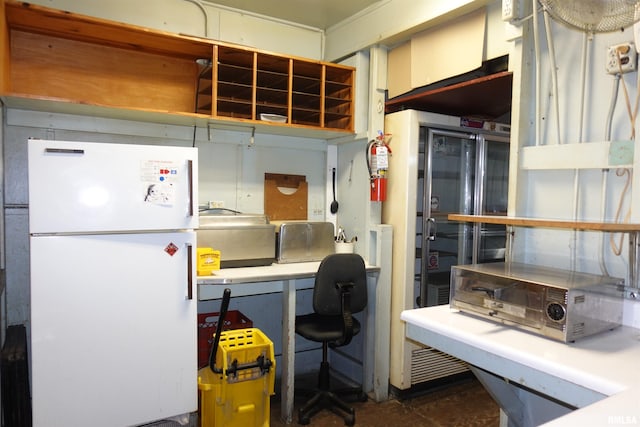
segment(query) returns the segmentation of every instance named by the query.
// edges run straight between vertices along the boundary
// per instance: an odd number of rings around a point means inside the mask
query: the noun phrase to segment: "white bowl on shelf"
[[[264,121],[280,123],[286,123],[287,121],[287,117],[282,115],[265,113],[260,113],[259,118],[260,116],[260,120]]]

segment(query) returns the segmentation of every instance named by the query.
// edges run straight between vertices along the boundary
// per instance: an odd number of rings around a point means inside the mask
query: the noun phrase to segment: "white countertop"
[[[404,311],[400,316],[407,324],[407,337],[432,346],[486,370],[580,408],[545,425],[550,427],[569,426],[607,426],[625,424],[640,424],[640,329],[622,327],[566,344],[454,310],[447,305]]]
[[[198,284],[207,285],[216,285],[238,283],[263,282],[277,280],[283,280],[289,277],[301,278],[314,276],[318,269],[320,261],[314,262],[290,263],[280,264],[276,263],[266,266],[249,267],[227,268],[218,270],[209,276],[198,276],[197,280]]]
[[[281,290],[280,284],[271,282],[296,279],[314,278],[321,261],[288,263],[276,263],[266,266],[249,267],[227,268],[218,270],[209,276],[197,276],[198,292],[198,299],[204,300],[221,298],[223,290],[221,285],[231,285],[234,296],[250,295],[264,293],[277,292]],[[379,267],[366,264],[367,273],[377,273],[381,271]]]

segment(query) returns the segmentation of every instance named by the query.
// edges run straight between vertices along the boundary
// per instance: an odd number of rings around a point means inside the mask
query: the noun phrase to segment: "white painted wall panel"
[[[28,324],[29,318],[29,308],[30,292],[28,223],[28,211],[24,208],[5,209],[5,220],[7,236],[6,283],[5,293],[7,304],[6,320],[8,325],[21,324]]]
[[[501,1],[494,1],[486,6],[487,17],[486,34],[485,40],[484,59],[498,58],[509,53],[509,44],[507,40],[508,35],[507,31],[508,27],[502,20],[502,12]]]
[[[457,0],[435,1],[393,0],[380,1],[378,6],[365,10],[365,13],[355,15],[336,25],[327,29],[326,34],[325,60],[331,61],[367,47],[381,43],[389,45],[408,39],[410,35],[453,18],[467,13],[484,6],[490,2],[486,0]]]
[[[225,41],[253,47],[265,50],[318,60],[322,59],[322,42],[323,34],[318,30],[304,28],[255,16],[229,11],[220,11],[219,29],[220,39]]]
[[[227,8],[217,7],[207,2],[183,0],[120,0],[96,1],[51,0],[36,0],[31,3],[91,16],[176,33],[204,37],[227,42],[236,43],[278,53],[318,59],[322,58],[323,33],[319,30],[258,15],[245,13]]]
[[[197,4],[184,0],[156,0],[152,2],[143,0],[118,0],[96,1],[58,0],[35,0],[30,3],[63,10],[104,19],[157,29],[170,32],[187,34],[201,37],[205,37],[205,13]],[[217,34],[215,23],[218,19],[210,15],[209,30],[209,37],[216,38]]]

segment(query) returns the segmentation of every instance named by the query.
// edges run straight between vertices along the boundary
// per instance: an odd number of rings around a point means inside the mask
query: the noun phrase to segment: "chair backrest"
[[[313,306],[316,313],[323,315],[340,315],[342,302],[340,289],[336,287],[338,283],[352,283],[350,299],[351,313],[361,312],[367,306],[367,281],[364,261],[359,254],[341,253],[327,255],[321,262],[315,278],[313,298]]]

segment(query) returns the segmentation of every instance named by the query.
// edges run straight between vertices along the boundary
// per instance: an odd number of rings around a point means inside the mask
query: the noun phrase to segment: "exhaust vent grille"
[[[411,384],[414,385],[420,383],[450,376],[456,374],[468,371],[468,367],[466,363],[452,356],[430,347],[415,349],[412,353],[411,366]]]
[[[564,331],[565,327],[564,321],[562,322],[563,323],[546,321],[544,325],[548,328],[555,329],[562,331]]]
[[[566,303],[567,295],[567,291],[562,289],[552,288],[547,288],[547,299],[550,301],[555,301],[563,303],[567,304]]]
[[[573,325],[573,337],[578,337],[584,335],[585,331],[585,324],[582,322],[580,322]]]
[[[450,284],[427,284],[427,306],[431,306],[448,304],[450,299]]]

